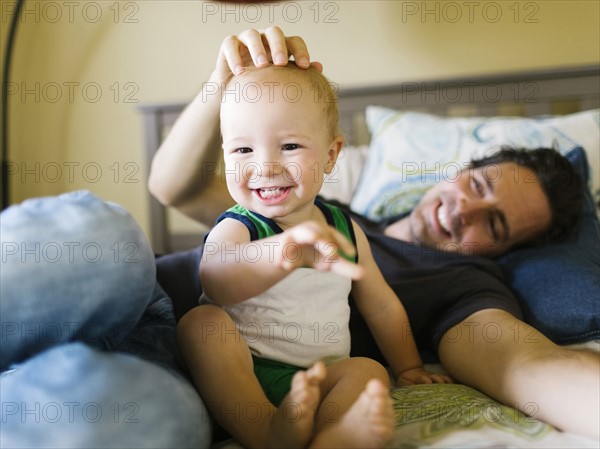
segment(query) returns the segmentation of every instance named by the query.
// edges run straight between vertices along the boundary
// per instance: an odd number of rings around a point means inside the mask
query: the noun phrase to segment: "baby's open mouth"
[[[274,199],[279,197],[287,193],[292,187],[271,187],[267,188],[254,189],[262,199]]]

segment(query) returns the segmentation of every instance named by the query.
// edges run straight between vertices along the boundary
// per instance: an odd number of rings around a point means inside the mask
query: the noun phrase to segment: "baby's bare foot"
[[[392,402],[388,389],[380,380],[372,379],[350,409],[344,414],[339,422],[325,428],[315,436],[311,447],[318,448],[383,448],[392,440],[394,429],[394,420]]]
[[[279,406],[273,418],[269,440],[269,447],[276,448],[302,448],[307,446],[313,436],[314,416],[319,404],[320,396],[320,385],[326,374],[326,368],[322,362],[318,362],[308,370],[296,373],[292,381],[291,390]]]

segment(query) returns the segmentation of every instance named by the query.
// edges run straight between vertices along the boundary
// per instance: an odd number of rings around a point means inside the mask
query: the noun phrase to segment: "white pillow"
[[[407,212],[415,206],[425,191],[440,180],[457,178],[459,170],[471,160],[493,153],[502,145],[527,148],[546,147],[556,147],[563,155],[578,145],[585,149],[593,172],[591,176],[592,190],[597,196],[600,186],[600,110],[586,111],[565,116],[534,118],[510,117],[487,117],[451,118],[422,113],[403,112],[381,107],[371,106],[366,109],[367,125],[371,134],[371,142],[366,164],[351,203],[353,210],[375,220]]]

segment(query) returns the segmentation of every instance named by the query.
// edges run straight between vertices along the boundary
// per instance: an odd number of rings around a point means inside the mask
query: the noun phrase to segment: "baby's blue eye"
[[[295,144],[291,143],[292,144],[284,144],[283,146],[283,150],[285,151],[289,151],[294,150],[299,148],[300,146],[299,144]]]

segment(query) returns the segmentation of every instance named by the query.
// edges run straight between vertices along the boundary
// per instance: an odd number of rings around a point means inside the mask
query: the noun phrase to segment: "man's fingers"
[[[225,38],[222,44],[217,65],[220,66],[222,57],[232,73],[236,74],[240,73],[244,64],[241,55],[241,46],[237,36],[232,35]],[[227,70],[224,66],[222,70]]]
[[[264,30],[263,35],[263,43],[270,49],[272,62],[276,65],[286,65],[291,55],[299,67],[307,69],[310,65],[310,56],[306,44],[302,38],[298,36],[294,36],[286,37],[283,32],[279,27],[275,26]],[[317,68],[320,66],[322,72],[322,65],[318,64]]]
[[[269,62],[269,55],[268,50],[263,43],[261,34],[257,30],[250,29],[244,31],[238,35],[231,35],[225,38],[221,46],[218,64],[224,59],[231,72],[237,75],[241,73],[243,68],[253,64],[258,67],[266,66]]]
[[[286,65],[291,55],[299,67],[306,68],[312,66],[322,72],[322,64],[316,62],[311,64],[308,50],[304,41],[300,36],[287,37],[279,27],[275,26],[262,31],[251,29],[245,30],[236,36],[232,35],[225,38],[222,44],[218,63],[226,63],[232,73],[237,75],[247,66],[253,64],[257,67],[266,67],[271,61],[276,65]]]
[[[310,63],[310,66],[315,68],[316,69],[320,72],[323,72],[323,65],[319,62],[318,62],[315,61]]]
[[[289,49],[287,45],[287,40],[283,32],[280,28],[275,26],[264,30],[263,35],[263,42],[269,49],[272,62],[276,65],[286,65],[288,62]]]
[[[267,51],[263,42],[261,33],[258,30],[250,29],[242,32],[238,37],[239,41],[245,45],[255,66],[263,67],[269,64],[269,58]]]
[[[288,54],[289,55],[293,56],[297,66],[304,68],[308,68],[310,65],[310,56],[306,44],[302,38],[298,36],[292,36],[286,38],[286,43]]]

